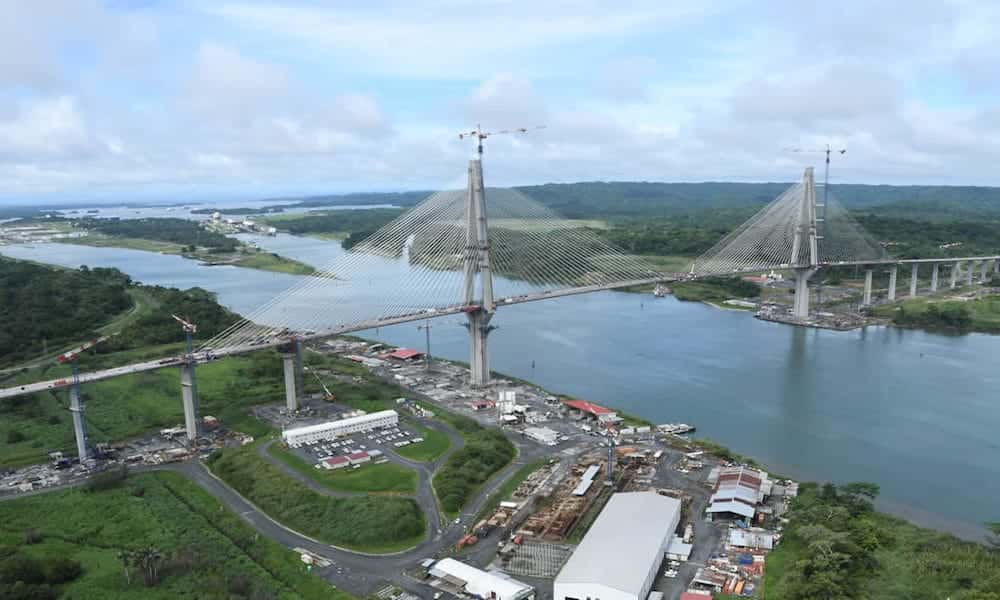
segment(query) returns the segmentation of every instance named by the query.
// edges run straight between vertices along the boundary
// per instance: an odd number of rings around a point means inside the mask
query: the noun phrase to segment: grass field
[[[176,368],[124,376],[89,384],[82,387],[88,438],[93,442],[112,442],[139,435],[147,431],[180,424],[183,420],[179,376]],[[197,376],[202,415],[213,415],[221,419],[228,427],[256,435],[264,434],[268,429],[247,415],[249,406],[281,398],[283,387],[278,356],[266,352],[235,357],[198,366]],[[61,449],[75,455],[75,445],[68,406],[68,390],[62,389],[5,400],[0,406],[0,466],[16,466],[46,461],[48,452]],[[119,364],[147,356],[168,356],[170,346],[133,352],[125,352],[89,361],[104,365]],[[32,379],[69,376],[68,367],[60,366],[30,372]],[[9,431],[17,430],[24,439],[10,443]],[[272,372],[260,372],[267,366],[273,367]]]
[[[432,462],[444,454],[450,448],[450,441],[447,435],[439,431],[427,428],[411,422],[407,423],[407,427],[416,431],[424,438],[423,442],[402,447],[394,450],[396,453],[411,460],[423,462]]]
[[[266,513],[289,528],[327,543],[360,551],[374,553],[395,552],[412,547],[423,538],[426,528],[425,517],[413,499],[373,495],[354,497],[332,497],[322,495],[282,474],[280,470],[257,455],[255,446],[259,441],[247,446],[227,449],[215,453],[209,460],[210,467],[215,474]]]
[[[64,557],[81,562],[84,575],[64,587],[62,597],[76,600],[201,598],[207,600],[251,597],[289,600],[351,599],[318,577],[308,573],[298,555],[259,535],[212,497],[174,473],[150,473],[132,476],[118,489],[87,493],[81,489],[53,492],[29,498],[0,503],[0,547],[17,547],[20,552],[39,558]],[[132,583],[127,584],[118,551],[135,550],[150,545],[163,553],[162,580],[154,587],[144,587],[141,575],[131,570]],[[26,529],[37,528],[43,537],[40,543],[24,546]]]
[[[334,491],[407,494],[416,494],[417,474],[412,469],[390,462],[379,464],[366,463],[357,470],[349,467],[336,470],[317,469],[278,444],[268,447],[268,452],[274,457],[303,475]]]
[[[315,269],[309,265],[275,254],[263,251],[258,252],[247,246],[243,246],[243,251],[230,254],[216,254],[198,251],[192,254],[185,251],[185,246],[177,243],[90,233],[88,236],[60,240],[66,243],[98,247],[111,247],[185,256],[192,259],[213,262],[226,261],[235,266],[275,272],[305,275],[314,273]]]
[[[871,310],[877,316],[893,319],[900,325],[908,327],[910,320],[914,326],[935,328],[935,322],[940,329],[959,329],[965,331],[977,331],[991,333],[1000,333],[1000,295],[990,295],[973,300],[949,300],[947,296],[907,298],[897,303],[878,306]],[[945,313],[956,310],[968,311],[968,324],[957,327],[941,319],[928,319],[926,313],[932,304],[940,312]],[[899,319],[900,311],[906,312],[907,319]]]

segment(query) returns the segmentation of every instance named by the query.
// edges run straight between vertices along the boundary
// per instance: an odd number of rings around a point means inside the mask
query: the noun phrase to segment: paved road
[[[327,544],[285,527],[266,514],[210,472],[204,464],[198,461],[135,468],[134,471],[171,471],[182,475],[211,495],[262,535],[291,549],[302,548],[331,561],[331,566],[314,571],[336,586],[358,596],[370,595],[390,582],[423,598],[430,598],[437,590],[406,576],[403,571],[416,567],[422,559],[431,557],[452,546],[465,534],[465,530],[488,502],[495,491],[521,466],[551,453],[551,449],[531,442],[519,436],[509,436],[519,451],[515,460],[487,481],[461,512],[459,523],[443,523],[430,482],[433,473],[448,457],[444,455],[432,463],[417,463],[395,455],[398,460],[420,473],[417,499],[428,518],[428,536],[413,548],[393,554],[367,554]],[[449,454],[462,446],[462,438],[449,427],[432,421],[421,424],[448,433],[453,445]],[[82,485],[85,479],[69,484],[22,494],[0,497],[0,501],[14,499]],[[322,493],[336,494],[313,481],[310,487]],[[292,470],[292,476],[301,481],[311,481]],[[485,553],[488,549],[485,544],[476,553]]]

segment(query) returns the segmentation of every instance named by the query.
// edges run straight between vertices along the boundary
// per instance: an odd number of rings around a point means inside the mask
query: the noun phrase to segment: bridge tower
[[[478,158],[469,161],[466,209],[466,244],[464,258],[464,304],[468,321],[466,326],[470,334],[470,382],[475,388],[489,385],[490,375],[487,348],[487,337],[495,327],[489,324],[497,308],[494,303],[487,218],[482,168],[482,147],[480,142]],[[480,298],[476,297],[476,285],[477,273],[480,281]]]
[[[795,290],[793,308],[793,316],[800,318],[807,318],[809,313],[809,294],[808,279],[818,270],[818,240],[822,238],[817,234],[817,209],[813,168],[807,166],[803,175],[798,221],[795,229],[791,254],[789,264],[793,265],[795,277]],[[804,247],[806,256],[802,256]]]
[[[300,396],[303,390],[302,373],[302,349],[301,340],[297,339],[277,348],[282,360],[286,401],[286,407],[289,412],[297,412],[300,407]]]

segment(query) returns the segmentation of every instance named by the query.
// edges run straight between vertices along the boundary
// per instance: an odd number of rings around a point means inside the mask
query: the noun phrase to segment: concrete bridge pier
[[[936,292],[938,288],[939,272],[940,263],[933,263],[932,268],[932,272],[930,288],[930,292]]]
[[[888,301],[895,301],[896,297],[897,278],[898,272],[898,265],[892,265],[889,272]]]
[[[87,447],[83,419],[83,407],[81,402],[80,393],[78,385],[74,385],[69,388],[70,398],[70,410],[72,414],[73,425],[78,454],[78,458],[81,464],[88,459]]]
[[[484,310],[478,310],[467,313],[468,321],[466,325],[470,334],[470,382],[473,387],[486,387],[490,381],[490,373],[487,349],[487,339],[489,334],[495,327],[489,324],[493,314]]]
[[[809,314],[810,302],[808,282],[810,278],[817,270],[809,267],[804,269],[795,269],[795,289],[793,303],[793,316],[800,318],[807,318]]]
[[[971,286],[973,285],[975,265],[971,260],[968,265],[968,269],[966,273],[966,285]]]
[[[994,260],[994,272],[1000,274],[1000,260]]]
[[[196,384],[195,373],[195,365],[192,361],[181,366],[181,381],[182,397],[186,432],[189,442],[194,442],[198,436],[199,432],[199,424],[198,420],[199,406]]]
[[[862,303],[865,306],[871,306],[872,294],[873,268],[865,268],[865,274],[864,289]]]
[[[952,264],[950,274],[950,289],[955,289],[957,285],[957,281],[959,273],[960,263],[956,261],[956,262]]]
[[[916,297],[917,293],[918,279],[918,263],[913,263],[911,267],[911,273],[909,295],[911,297]]]
[[[297,373],[298,355],[293,352],[281,353],[283,368],[287,411],[294,412],[299,410],[299,401],[297,391]]]
[[[984,260],[981,264],[981,271],[980,282],[985,284],[988,280],[989,270],[990,265],[989,261]]]

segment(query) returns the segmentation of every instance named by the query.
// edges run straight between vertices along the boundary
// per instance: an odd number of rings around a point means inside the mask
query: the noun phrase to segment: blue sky
[[[102,0],[6,0],[0,30],[0,203],[159,199],[197,200],[371,190],[438,189],[459,181],[472,148],[455,135],[481,121],[487,129],[543,125],[545,129],[488,142],[486,175],[496,185],[593,180],[705,181],[791,181],[820,156],[790,152],[787,148],[847,147],[848,153],[834,167],[835,181],[1000,185],[1000,33],[1000,2],[754,2],[739,0],[602,2],[590,0],[567,1],[281,2],[277,0],[150,1]]]

